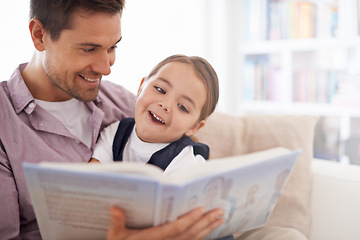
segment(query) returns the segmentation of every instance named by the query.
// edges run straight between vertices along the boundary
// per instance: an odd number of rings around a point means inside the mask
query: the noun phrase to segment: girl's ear
[[[140,85],[137,92],[137,98],[139,96],[142,90],[143,85],[145,80],[145,76],[141,81]]]
[[[190,129],[186,132],[185,133],[186,136],[192,136],[194,134],[203,127],[204,127],[206,122],[207,121],[203,120],[197,123]]]
[[[45,50],[44,42],[45,28],[41,21],[38,19],[32,19],[29,23],[29,28],[31,36],[34,46],[37,50],[41,52],[41,51]]]

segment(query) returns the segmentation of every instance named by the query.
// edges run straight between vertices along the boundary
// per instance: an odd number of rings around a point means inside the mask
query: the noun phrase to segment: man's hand
[[[204,239],[210,232],[223,223],[222,216],[224,212],[220,209],[216,209],[205,213],[205,209],[201,207],[195,209],[186,214],[174,221],[160,226],[139,230],[125,228],[125,220],[126,218],[124,212],[120,209],[116,207],[111,207],[111,223],[107,235],[107,240],[136,240],[140,239],[155,240],[186,240],[190,239],[197,240]]]

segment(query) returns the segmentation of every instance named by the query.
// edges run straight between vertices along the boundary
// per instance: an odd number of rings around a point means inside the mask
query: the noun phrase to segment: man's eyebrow
[[[94,47],[103,47],[101,45],[89,42],[86,42],[78,44],[81,46]]]
[[[93,43],[91,42],[86,42],[78,44],[81,46],[88,46],[101,48],[102,46],[103,45]],[[122,39],[122,36],[121,38],[113,45],[117,45]]]
[[[114,45],[117,45],[122,39],[122,35],[120,38]]]

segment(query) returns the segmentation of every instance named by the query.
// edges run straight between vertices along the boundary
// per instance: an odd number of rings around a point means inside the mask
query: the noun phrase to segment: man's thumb
[[[110,227],[107,234],[107,240],[121,239],[121,234],[124,233],[125,227],[126,218],[125,214],[122,210],[117,207],[111,207],[110,212],[111,216],[110,221]]]

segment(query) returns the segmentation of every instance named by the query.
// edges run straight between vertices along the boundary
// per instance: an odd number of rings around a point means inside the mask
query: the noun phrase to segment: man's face
[[[110,67],[114,64],[116,44],[120,41],[121,37],[120,14],[111,15],[102,13],[89,14],[83,13],[75,13],[72,19],[71,29],[63,30],[58,40],[53,41],[48,33],[44,34],[44,43],[45,49],[41,54],[43,55],[42,62],[47,81],[43,82],[46,86],[48,96],[52,96],[52,101],[62,101],[74,98],[84,101],[93,101],[97,96],[101,79],[103,75],[107,75],[111,72]]]

